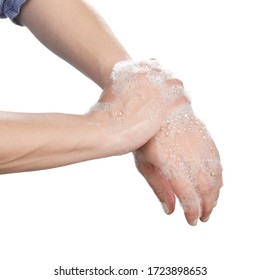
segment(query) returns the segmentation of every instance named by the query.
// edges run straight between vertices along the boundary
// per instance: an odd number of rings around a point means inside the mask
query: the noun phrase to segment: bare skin
[[[146,179],[167,210],[167,214],[174,212],[175,199],[176,195],[182,201],[186,190],[185,177],[174,181],[163,174],[163,163],[159,155],[176,140],[173,133],[166,143],[156,141],[161,133],[161,128],[169,115],[182,104],[189,103],[188,99],[184,96],[167,103],[160,112],[155,122],[147,119],[147,112],[153,114],[154,104],[161,103],[162,91],[148,82],[145,75],[134,76],[133,85],[138,81],[138,89],[142,94],[142,102],[134,102],[130,94],[123,94],[114,102],[116,96],[110,76],[113,68],[117,62],[132,59],[100,16],[86,2],[79,0],[62,0],[62,7],[59,0],[29,0],[23,7],[18,19],[21,24],[26,26],[45,46],[72,65],[100,86],[103,90],[98,104],[108,102],[116,104],[113,110],[93,110],[85,115],[51,114],[27,114],[7,112],[0,112],[0,173],[7,173],[36,170],[57,167],[88,160],[127,153],[134,152],[138,169]],[[216,182],[215,191],[205,191],[201,196],[201,203],[195,208],[185,210],[185,215],[189,224],[194,225],[199,217],[204,222],[208,219],[218,195],[222,181],[221,172],[216,172]],[[127,113],[125,124],[116,126],[110,120],[115,118],[116,112],[120,113],[122,110]],[[179,80],[172,78],[166,82],[172,85],[183,85]],[[189,198],[190,203],[198,200],[198,194],[194,192]],[[170,168],[172,172],[180,167],[171,163],[168,158]],[[190,152],[187,147],[183,147],[184,154],[188,157]],[[191,139],[198,136],[190,134],[186,138]],[[206,181],[201,177],[200,182]],[[197,174],[203,174],[202,170]]]

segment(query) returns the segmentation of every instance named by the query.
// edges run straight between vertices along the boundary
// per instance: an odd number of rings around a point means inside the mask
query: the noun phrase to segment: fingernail
[[[191,224],[192,226],[196,226],[198,221],[198,218],[196,218]]]
[[[169,209],[166,203],[164,202],[162,202],[162,206],[165,213],[168,214],[169,214]]]
[[[206,222],[209,220],[210,216],[206,217],[207,218],[200,220],[205,223]]]
[[[214,207],[218,206],[217,205],[217,199],[214,203]]]

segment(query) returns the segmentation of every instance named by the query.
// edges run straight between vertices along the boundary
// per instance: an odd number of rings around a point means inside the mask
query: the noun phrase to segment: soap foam
[[[153,59],[149,59],[141,61],[135,61],[129,60],[123,61],[116,63],[114,67],[111,75],[111,79],[113,82],[113,88],[115,93],[120,94],[128,92],[138,85],[137,79],[133,84],[133,80],[138,74],[142,74],[146,76],[150,85],[158,88],[161,90],[160,94],[162,98],[166,99],[179,97],[184,94],[183,86],[179,85],[170,85],[166,82],[175,78],[173,74],[167,69],[161,66],[157,60]]]
[[[162,122],[167,106],[174,103],[176,99],[184,95],[183,86],[173,82],[174,76],[170,71],[162,67],[156,59],[149,59],[147,60],[139,61],[127,60],[116,63],[113,68],[111,75],[111,86],[103,95],[97,104],[96,104],[91,108],[91,112],[103,111],[107,113],[108,119],[113,133],[118,132],[124,127],[130,131],[133,124],[135,123],[135,127],[139,126],[142,123],[146,122],[146,125],[153,129],[155,134]],[[110,95],[109,102],[104,102],[102,97],[104,97],[107,93]]]
[[[163,124],[160,131],[155,137],[157,152],[160,156],[160,161],[162,164],[162,172],[167,178],[179,181],[185,180],[185,188],[184,192],[192,189],[196,191],[200,198],[200,196],[217,187],[217,179],[221,173],[222,169],[218,153],[213,141],[204,124],[196,118],[189,104],[185,104],[178,107],[167,119]],[[184,212],[194,207],[193,197],[190,201],[185,200],[183,204]],[[201,176],[203,176],[203,181],[202,183]]]

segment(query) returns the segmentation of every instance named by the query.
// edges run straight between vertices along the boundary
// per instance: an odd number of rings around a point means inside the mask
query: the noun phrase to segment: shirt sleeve
[[[7,18],[11,19],[14,23],[20,25],[15,19],[19,15],[22,5],[28,1],[29,0],[0,0],[0,18]]]

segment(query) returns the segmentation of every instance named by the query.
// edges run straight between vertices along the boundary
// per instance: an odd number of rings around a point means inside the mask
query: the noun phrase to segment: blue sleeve
[[[21,7],[24,3],[28,1],[29,0],[0,0],[0,18],[10,18],[14,23],[18,24],[20,24],[15,21],[15,18],[19,15]]]

